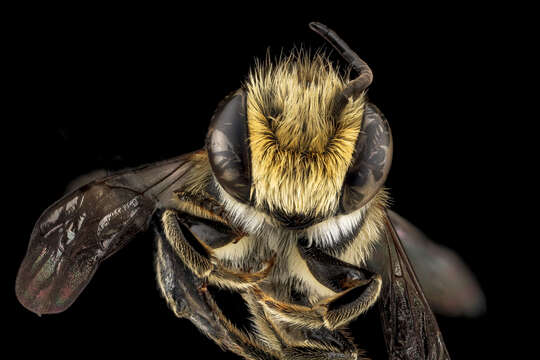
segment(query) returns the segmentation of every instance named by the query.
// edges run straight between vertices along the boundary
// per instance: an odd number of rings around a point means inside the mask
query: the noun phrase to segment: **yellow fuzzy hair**
[[[348,81],[343,78],[324,55],[311,56],[303,52],[295,52],[287,58],[283,58],[274,63],[269,60],[257,63],[251,72],[246,83],[249,138],[252,158],[252,194],[255,198],[255,206],[283,212],[288,215],[302,214],[317,217],[326,217],[336,211],[344,177],[349,167],[360,129],[365,100],[363,95],[349,102],[337,118],[333,113],[334,103]]]

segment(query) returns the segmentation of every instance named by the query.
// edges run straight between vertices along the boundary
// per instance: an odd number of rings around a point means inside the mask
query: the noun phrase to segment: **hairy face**
[[[350,165],[356,142],[360,130],[365,101],[363,95],[349,102],[339,114],[335,114],[334,109],[337,96],[349,81],[342,78],[326,57],[319,55],[312,57],[300,52],[273,63],[269,61],[258,63],[251,73],[245,86],[247,94],[247,116],[252,168],[252,197],[258,210],[266,212],[285,225],[292,227],[305,227],[331,216],[337,211],[344,178]]]

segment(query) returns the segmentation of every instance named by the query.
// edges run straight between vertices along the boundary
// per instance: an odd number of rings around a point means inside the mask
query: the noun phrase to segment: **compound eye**
[[[250,203],[250,194],[251,180],[250,161],[247,120],[246,119],[246,95],[244,91],[240,89],[231,95],[225,98],[218,107],[212,119],[206,141],[206,145],[212,170],[217,180],[223,189],[230,195],[237,200],[244,203]]]
[[[363,118],[362,129],[359,135],[354,155],[354,161],[347,174],[344,182],[341,201],[341,207],[345,213],[350,213],[362,207],[374,197],[384,184],[389,172],[391,164],[393,149],[392,137],[389,125],[385,117],[375,105],[367,103]]]

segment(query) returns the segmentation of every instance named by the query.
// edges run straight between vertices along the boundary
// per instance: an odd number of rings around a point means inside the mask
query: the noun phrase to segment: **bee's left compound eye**
[[[372,104],[367,104],[363,117],[362,130],[357,141],[353,163],[349,169],[344,182],[341,203],[342,208],[345,213],[349,213],[362,207],[373,198],[384,184],[389,172],[391,164],[393,149],[392,137],[389,125],[387,121],[380,111]]]
[[[246,203],[250,202],[251,173],[250,168],[250,160],[248,138],[248,128],[246,120],[246,93],[241,89],[226,98],[218,107],[212,119],[206,141],[206,145],[212,170],[219,183],[229,195],[241,202]]]

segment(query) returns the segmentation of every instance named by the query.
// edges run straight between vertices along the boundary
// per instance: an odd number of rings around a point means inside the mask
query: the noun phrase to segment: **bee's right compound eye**
[[[241,89],[226,98],[218,107],[212,119],[206,141],[206,145],[212,170],[221,187],[230,195],[237,200],[244,203],[250,203],[251,174],[250,167],[250,161],[248,137],[248,129],[246,117],[246,93]]]
[[[367,104],[364,113],[362,123],[362,130],[359,136],[354,154],[353,163],[349,169],[344,182],[341,203],[342,208],[345,213],[349,213],[362,207],[373,198],[384,184],[390,169],[393,150],[393,146],[392,137],[389,124],[384,116],[374,104]]]

